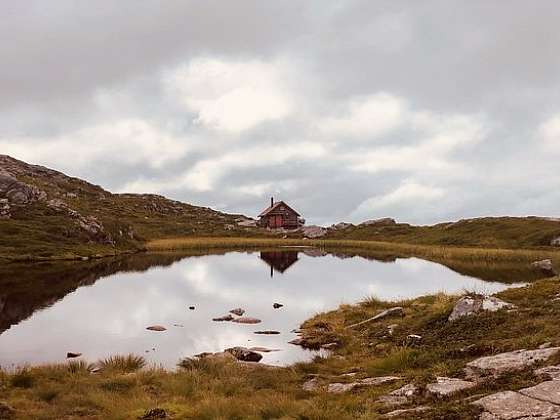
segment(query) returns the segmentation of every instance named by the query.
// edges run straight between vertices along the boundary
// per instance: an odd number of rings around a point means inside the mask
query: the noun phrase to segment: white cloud
[[[540,126],[539,130],[539,134],[541,138],[545,150],[552,151],[556,151],[560,152],[560,115],[555,115],[557,116],[552,117],[546,121]]]
[[[363,141],[368,141],[397,128],[401,125],[406,117],[406,106],[404,101],[400,98],[387,93],[378,93],[369,96],[353,99],[336,110],[334,115],[318,120],[317,125],[320,132],[328,137],[347,136],[353,137]]]
[[[445,190],[441,188],[422,184],[412,180],[407,180],[394,190],[384,195],[371,197],[360,204],[357,209],[353,212],[353,218],[358,219],[366,217],[370,217],[384,211],[389,211],[394,207],[408,204],[419,207],[423,207],[426,203],[430,203],[440,199],[445,196]]]
[[[173,95],[178,95],[180,100],[189,111],[196,113],[197,117],[194,122],[210,128],[236,133],[249,129],[263,122],[282,119],[289,115],[294,107],[282,73],[282,63],[268,63],[256,60],[244,61],[227,61],[216,59],[204,59],[198,58],[169,74],[166,79],[167,90]]]
[[[125,119],[114,122],[91,126],[56,137],[40,139],[36,138],[32,139],[19,138],[15,139],[0,139],[0,148],[3,152],[31,162],[43,162],[57,168],[77,170],[95,162],[118,160],[120,164],[134,165],[141,164],[154,168],[160,168],[165,164],[182,158],[189,149],[190,143],[188,139],[173,137],[154,125],[140,119]]]

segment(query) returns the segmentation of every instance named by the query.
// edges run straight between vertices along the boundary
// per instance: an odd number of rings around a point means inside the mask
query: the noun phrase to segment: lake
[[[250,252],[227,252],[204,255],[150,254],[75,263],[8,265],[0,269],[0,366],[7,368],[28,364],[63,362],[67,352],[81,352],[85,359],[92,362],[110,355],[134,353],[143,355],[151,363],[173,368],[181,358],[204,352],[217,352],[233,346],[259,346],[281,350],[264,354],[263,363],[282,365],[311,359],[313,353],[287,343],[297,337],[291,331],[316,313],[336,309],[341,303],[355,303],[371,295],[384,300],[395,300],[440,292],[457,293],[465,290],[492,293],[534,279],[527,267],[458,265],[451,267],[417,258],[404,258],[387,255],[360,255],[353,253],[330,253],[308,248],[285,248]],[[250,325],[211,321],[237,307],[246,309],[245,315],[263,320],[260,324]],[[145,330],[149,325],[163,325],[168,331],[158,332]],[[257,330],[278,330],[280,335],[256,335]],[[272,303],[282,303],[283,307],[275,310]]]

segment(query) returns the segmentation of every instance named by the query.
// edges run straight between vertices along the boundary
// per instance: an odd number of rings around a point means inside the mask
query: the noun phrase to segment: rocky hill
[[[141,249],[145,240],[173,236],[231,236],[246,232],[247,227],[238,227],[237,222],[246,219],[242,216],[225,214],[208,208],[195,206],[171,200],[158,195],[114,194],[98,186],[51,169],[26,163],[4,155],[0,155],[0,257],[18,258],[35,257],[74,257],[113,254]]]

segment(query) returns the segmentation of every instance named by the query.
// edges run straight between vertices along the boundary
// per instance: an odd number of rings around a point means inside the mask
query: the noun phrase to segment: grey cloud
[[[57,2],[2,2],[4,20],[0,30],[0,152],[52,166],[119,191],[131,185],[166,194],[174,198],[231,211],[256,215],[272,193],[294,204],[310,222],[327,223],[355,218],[393,216],[407,222],[426,223],[490,214],[554,214],[558,201],[557,155],[540,147],[539,125],[560,112],[560,56],[555,52],[560,42],[560,4],[552,0],[538,2],[485,0],[467,2],[440,0],[417,2],[394,0],[336,2],[188,1],[98,1],[86,7],[83,3],[62,0]],[[203,111],[212,122],[224,112],[239,112],[232,103],[246,104],[267,80],[253,87],[247,79],[241,87],[210,98],[187,91],[195,108],[187,108],[164,83],[165,76],[201,57],[227,64],[262,62],[279,71],[270,80],[282,80],[281,92],[288,94],[290,111],[279,120],[259,118],[236,133],[195,122]],[[358,134],[344,131],[328,136],[319,129],[327,117],[346,118],[352,103],[382,92],[403,101],[404,109],[397,126],[376,134],[368,126]],[[444,119],[466,116],[482,126],[481,138],[444,150],[445,146],[414,125],[421,113]],[[185,180],[201,162],[210,162],[211,187],[206,189]],[[272,160],[266,153],[289,156]],[[94,147],[107,147],[105,155]],[[217,84],[206,90],[224,88]],[[379,171],[363,168],[381,166]]]

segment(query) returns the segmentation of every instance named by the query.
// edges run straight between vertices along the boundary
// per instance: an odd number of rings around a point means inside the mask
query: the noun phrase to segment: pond
[[[497,266],[478,267],[470,265],[451,267],[420,259],[324,252],[316,249],[285,248],[252,252],[235,252],[190,256],[171,254],[154,255],[150,254],[88,262],[59,264],[7,265],[0,270],[0,366],[7,368],[24,365],[65,361],[66,352],[80,352],[88,362],[116,354],[140,353],[151,363],[173,369],[181,358],[204,352],[216,352],[232,346],[263,347],[280,350],[264,354],[263,363],[282,365],[311,359],[313,353],[287,343],[297,337],[291,331],[316,313],[336,309],[341,303],[355,303],[371,295],[387,301],[441,292],[456,293],[464,290],[492,293],[531,279],[525,267]],[[253,325],[211,321],[238,307],[246,310],[245,315],[263,320]],[[279,335],[260,335],[253,333],[260,330],[279,330]],[[167,331],[157,332],[146,330],[150,325],[163,325]],[[282,303],[283,307],[275,309],[273,303]]]

